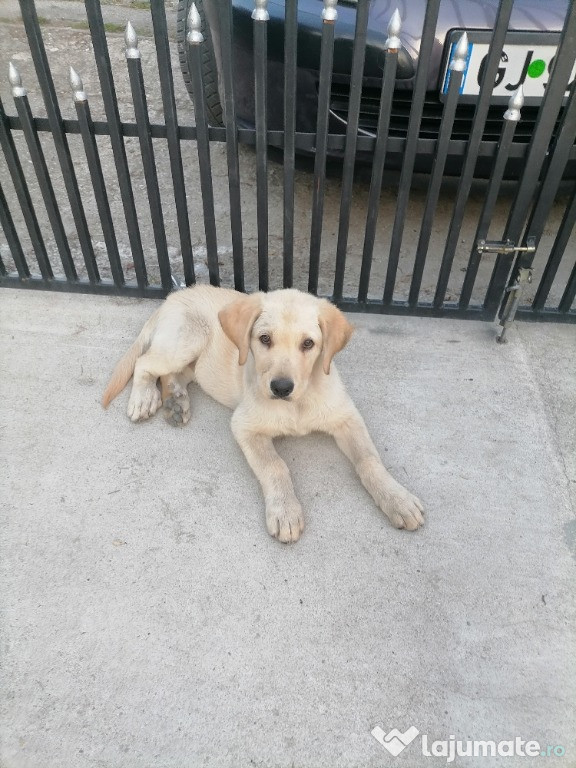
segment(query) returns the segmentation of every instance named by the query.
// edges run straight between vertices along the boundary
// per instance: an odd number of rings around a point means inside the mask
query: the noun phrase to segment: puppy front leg
[[[304,528],[302,509],[295,495],[288,467],[275,450],[271,438],[243,430],[233,419],[232,428],[234,435],[263,490],[266,510],[266,524],[269,533],[283,542],[296,542]]]
[[[331,431],[339,447],[352,463],[364,486],[395,527],[414,530],[424,523],[423,506],[419,500],[393,478],[384,466],[369,435],[363,420],[356,410],[344,421],[335,426]]]

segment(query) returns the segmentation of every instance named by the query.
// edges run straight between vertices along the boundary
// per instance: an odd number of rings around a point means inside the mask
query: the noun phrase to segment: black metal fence
[[[70,75],[76,118],[63,118],[34,2],[20,0],[22,20],[46,114],[35,117],[19,71],[11,64],[9,78],[16,114],[9,114],[0,100],[0,138],[5,170],[0,178],[0,286],[156,297],[200,279],[245,290],[296,286],[329,296],[345,310],[493,319],[502,309],[518,318],[575,321],[576,265],[570,239],[576,218],[576,183],[561,179],[576,158],[576,89],[570,82],[576,57],[576,4],[568,3],[550,80],[528,136],[517,141],[524,106],[520,88],[505,106],[493,106],[492,92],[515,0],[500,0],[476,104],[463,106],[460,95],[468,49],[467,36],[459,34],[452,51],[449,80],[435,139],[423,129],[431,58],[441,0],[427,1],[404,136],[389,127],[399,93],[396,76],[402,44],[401,15],[393,12],[383,36],[382,75],[376,89],[364,71],[370,0],[357,0],[344,132],[334,133],[334,88],[333,59],[338,27],[336,0],[317,4],[321,23],[315,132],[297,130],[298,80],[298,0],[285,0],[282,126],[270,125],[266,0],[256,0],[253,14],[254,126],[240,127],[236,115],[233,14],[229,0],[210,0],[218,18],[221,59],[218,75],[224,125],[210,125],[203,82],[204,34],[207,21],[193,5],[180,32],[180,51],[194,95],[194,107],[183,121],[177,103],[169,25],[163,0],[151,0],[150,11],[163,121],[152,121],[147,96],[152,83],[145,77],[139,40],[131,23],[125,30],[125,55],[134,120],[121,119],[106,29],[99,0],[86,0],[87,39],[91,41],[105,119],[95,121],[80,75],[72,69]],[[249,173],[255,175],[255,247],[246,252],[246,175],[241,174],[242,144],[254,145]],[[271,232],[271,171],[276,185],[281,174],[281,232]],[[360,123],[366,89],[371,88],[376,128],[371,133]],[[213,147],[225,147],[225,190],[214,174]],[[126,149],[137,139],[143,179],[136,190],[133,165]],[[303,179],[313,193],[306,211],[296,211],[298,185]],[[326,191],[339,196],[338,215],[326,222]],[[414,175],[424,148],[433,148],[426,176]],[[182,154],[191,145],[198,152],[193,176]],[[505,208],[506,222],[492,241],[495,212]],[[57,188],[46,153],[51,151],[65,189]],[[191,199],[201,197],[202,220],[190,220]],[[313,157],[313,168],[299,172],[297,161],[300,152]],[[160,187],[158,167],[167,164],[170,188]],[[515,181],[504,180],[512,160],[522,166]],[[488,139],[486,124],[497,112],[502,118]],[[103,170],[103,159],[113,155],[115,178]],[[469,122],[464,138],[457,130],[465,107]],[[389,158],[401,158],[399,173],[389,176]],[[333,154],[341,155],[336,176],[327,163]],[[105,244],[96,254],[94,220]],[[447,164],[457,159],[456,179],[446,176]],[[417,237],[406,238],[407,222],[417,223]],[[269,158],[269,147],[278,147],[282,162]],[[95,213],[86,215],[86,196],[94,201]],[[81,142],[83,156],[71,150],[70,141]],[[80,164],[88,169],[88,178],[78,183]],[[487,180],[475,178],[481,159]],[[362,167],[358,191],[359,157],[371,161]],[[552,208],[561,219],[550,225]],[[415,188],[420,207],[412,205]],[[120,246],[119,231],[129,244]]]

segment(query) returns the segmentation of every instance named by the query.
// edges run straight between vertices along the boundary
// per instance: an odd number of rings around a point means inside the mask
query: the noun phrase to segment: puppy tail
[[[149,347],[157,324],[157,318],[158,312],[155,312],[146,323],[138,337],[126,353],[117,363],[104,393],[101,401],[103,408],[107,408],[108,406],[124,388],[132,376],[138,359]]]

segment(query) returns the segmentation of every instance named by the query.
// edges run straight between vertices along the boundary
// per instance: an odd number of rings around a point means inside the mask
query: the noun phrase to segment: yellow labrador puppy
[[[207,286],[198,286],[171,294],[146,323],[140,335],[116,367],[101,402],[105,408],[134,376],[127,414],[134,422],[150,418],[163,404],[166,420],[175,425],[185,425],[191,416],[187,385],[194,380],[214,399],[233,410],[231,429],[264,492],[268,533],[284,542],[297,541],[304,527],[303,512],[294,492],[288,467],[273,447],[273,438],[286,435],[303,435],[316,431],[330,433],[353,464],[364,486],[395,527],[414,530],[424,523],[422,503],[388,474],[368,433],[363,420],[346,391],[331,358],[347,344],[353,330],[344,315],[329,302],[293,289],[245,295],[235,291]],[[161,392],[156,385],[160,378]]]

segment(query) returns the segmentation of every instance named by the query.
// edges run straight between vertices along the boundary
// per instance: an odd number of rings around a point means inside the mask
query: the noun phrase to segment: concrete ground
[[[290,465],[308,525],[297,545],[281,545],[266,534],[260,491],[228,429],[229,413],[198,391],[193,393],[194,417],[186,429],[174,430],[159,417],[135,426],[125,416],[127,391],[104,413],[98,400],[113,365],[151,311],[155,302],[4,290],[0,291],[0,421],[2,474],[1,613],[2,640],[0,764],[3,768],[182,768],[186,766],[285,768],[363,768],[400,765],[416,768],[445,765],[455,741],[537,741],[546,759],[507,756],[516,745],[500,746],[501,756],[456,757],[456,766],[576,766],[574,634],[575,508],[576,477],[574,384],[576,380],[575,329],[569,326],[516,324],[507,346],[496,345],[490,323],[355,315],[357,332],[338,365],[389,468],[427,504],[427,525],[416,534],[396,530],[381,516],[330,439],[320,436],[281,441],[279,449]],[[402,746],[390,731],[412,728],[420,732],[397,758],[370,733]]]

